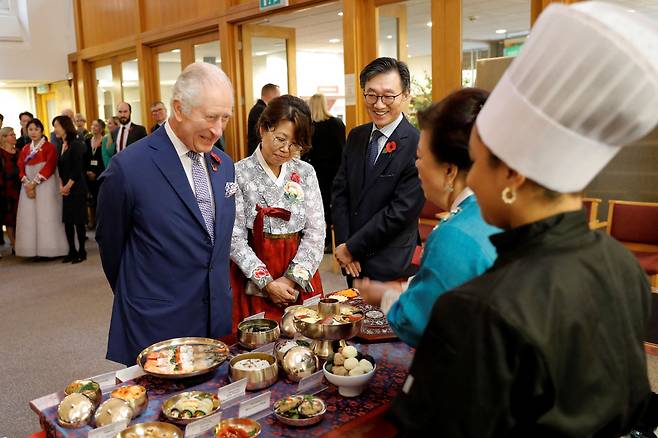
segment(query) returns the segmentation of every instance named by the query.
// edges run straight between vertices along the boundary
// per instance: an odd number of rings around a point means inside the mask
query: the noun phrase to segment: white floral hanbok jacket
[[[324,253],[324,244],[326,232],[322,200],[316,175],[312,166],[298,159],[293,159],[284,164],[278,177],[270,170],[258,148],[252,155],[235,164],[237,186],[235,190],[236,215],[231,244],[231,260],[236,263],[247,278],[252,281],[259,290],[274,280],[267,270],[265,263],[260,260],[248,244],[248,230],[252,230],[257,211],[255,206],[282,208],[291,212],[291,217],[289,221],[273,217],[264,216],[264,233],[276,235],[296,233],[301,231],[301,240],[296,254],[284,275],[301,286],[307,292],[313,291],[309,281],[319,267]]]

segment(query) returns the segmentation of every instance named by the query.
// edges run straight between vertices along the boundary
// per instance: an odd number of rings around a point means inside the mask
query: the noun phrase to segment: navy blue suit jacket
[[[158,341],[185,336],[219,337],[230,333],[232,297],[229,280],[229,252],[235,213],[234,196],[226,197],[226,183],[234,183],[234,166],[230,157],[215,147],[213,151],[222,159],[215,172],[208,164],[215,205],[215,241],[212,245],[195,197],[175,149],[163,128],[135,143],[112,159],[110,166],[102,175],[98,201],[96,238],[98,242],[104,271],[114,293],[114,301],[109,335],[107,358],[127,365],[135,363],[136,356],[144,348]],[[213,160],[206,154],[206,160]]]
[[[404,117],[387,142],[395,142],[396,148],[392,153],[382,153],[376,161],[374,169],[366,173],[366,154],[373,123],[358,126],[350,131],[340,167],[333,186],[332,213],[336,245],[345,243],[355,259],[361,263],[362,275],[382,282],[412,275],[411,261],[415,248],[419,244],[418,219],[424,203],[424,198],[415,164],[419,133]]]

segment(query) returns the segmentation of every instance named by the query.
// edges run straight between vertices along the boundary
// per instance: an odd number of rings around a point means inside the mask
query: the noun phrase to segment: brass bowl
[[[264,319],[258,319],[243,321],[238,324],[237,335],[239,344],[245,348],[252,350],[275,341],[279,338],[281,332],[277,321],[263,318]]]
[[[281,338],[275,343],[274,348],[274,354],[280,367],[282,366],[283,358],[285,354],[292,348],[298,346],[303,346],[312,349],[316,346],[316,341],[311,339],[302,337],[301,336],[296,339],[289,339]]]
[[[225,428],[232,427],[240,429],[244,431],[249,434],[250,438],[258,437],[261,433],[262,429],[259,423],[249,418],[230,418],[222,420],[219,424],[215,429],[215,436],[219,436],[220,432]]]
[[[311,375],[319,369],[319,361],[318,357],[311,348],[302,346],[295,346],[286,352],[283,358],[282,364],[282,368],[288,379],[294,382],[298,382],[302,379]]]
[[[126,419],[130,421],[133,417],[134,413],[128,402],[118,398],[110,398],[102,403],[96,411],[94,415],[94,419],[96,427],[102,427]]]
[[[229,374],[232,381],[237,381],[247,377],[247,390],[256,390],[265,388],[270,386],[276,382],[278,378],[278,367],[275,357],[271,354],[260,352],[251,352],[235,356],[229,363]],[[266,368],[257,370],[242,370],[234,368],[235,363],[245,359],[262,359],[269,362],[270,366]]]
[[[75,393],[80,393],[87,397],[93,402],[94,408],[98,407],[102,399],[102,394],[100,386],[98,383],[92,380],[75,380],[67,385],[64,392],[68,395]]]
[[[281,336],[289,338],[293,338],[297,332],[297,330],[294,324],[294,312],[290,312],[296,309],[303,307],[300,305],[295,305],[286,307],[280,323]]]
[[[59,404],[57,412],[57,420],[60,425],[65,428],[78,428],[87,425],[93,413],[94,407],[93,402],[83,394],[74,392],[74,393],[67,395]]]
[[[324,416],[326,412],[326,404],[322,399],[318,397],[312,396],[312,398],[318,400],[322,403],[323,407],[322,411],[312,416],[297,419],[288,417],[278,412],[278,409],[274,408],[274,414],[277,420],[284,424],[295,427],[303,427],[313,425],[320,422]],[[307,397],[305,396],[299,396],[302,397]]]
[[[185,425],[199,419],[213,414],[217,412],[220,406],[220,401],[216,393],[205,392],[201,391],[188,391],[169,398],[163,403],[161,409],[164,416],[170,421],[178,424]],[[196,396],[203,396],[212,399],[213,405],[213,409],[202,416],[189,418],[182,418],[173,416],[171,411],[180,400],[193,398]]]
[[[337,324],[323,324],[319,322],[312,323],[303,321],[294,314],[294,325],[301,334],[309,338],[317,340],[334,340],[349,339],[357,335],[361,329],[363,318],[356,321]],[[356,307],[346,304],[338,304],[341,310],[347,308],[355,312],[363,312]],[[318,305],[305,307],[311,310],[318,311]],[[298,311],[298,309],[292,312]]]
[[[136,424],[124,430],[117,435],[117,438],[149,438],[155,436],[163,438],[183,438],[183,432],[177,427],[171,424],[163,422],[148,422],[146,423]]]
[[[133,411],[133,416],[136,417],[140,415],[146,408],[148,404],[148,395],[146,389],[140,385],[131,385],[118,388],[110,392],[110,397],[124,400],[129,404]]]

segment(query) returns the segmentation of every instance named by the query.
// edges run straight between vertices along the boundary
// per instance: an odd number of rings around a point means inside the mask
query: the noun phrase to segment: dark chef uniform
[[[570,212],[491,236],[499,256],[493,267],[483,275],[442,296],[434,306],[430,321],[418,349],[403,391],[394,403],[392,413],[404,436],[461,437],[579,437],[619,437],[628,431],[643,413],[649,390],[643,340],[650,307],[650,288],[645,274],[631,253],[607,235],[590,230],[583,212]]]

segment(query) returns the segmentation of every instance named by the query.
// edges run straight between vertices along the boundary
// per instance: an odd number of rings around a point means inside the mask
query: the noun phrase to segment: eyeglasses
[[[363,95],[367,104],[375,105],[380,98],[384,105],[390,105],[394,103],[397,97],[403,94],[403,92],[396,95],[380,95],[369,93],[364,93]]]
[[[302,147],[281,137],[278,137],[273,131],[269,131],[272,135],[273,140],[273,144],[276,149],[282,149],[287,147],[291,153],[297,153],[301,151]]]

